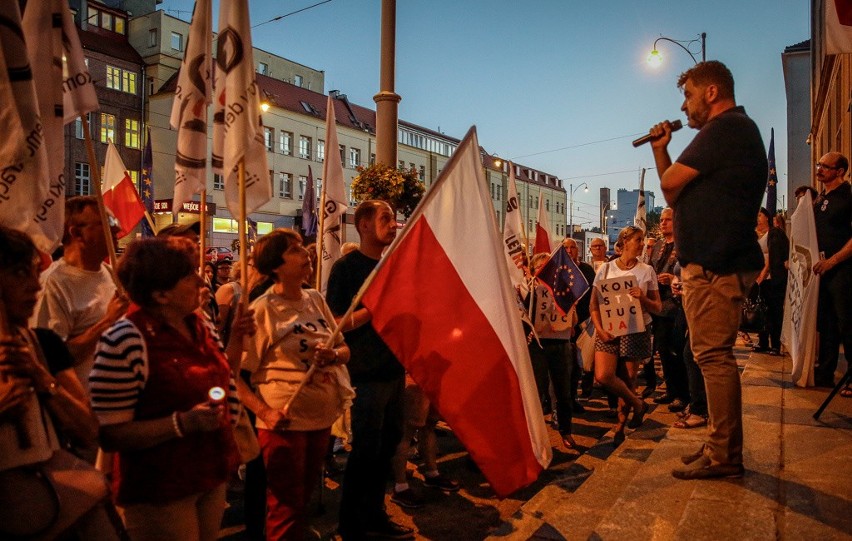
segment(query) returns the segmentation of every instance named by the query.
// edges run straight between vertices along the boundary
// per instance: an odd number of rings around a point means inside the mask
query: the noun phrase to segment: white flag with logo
[[[0,3],[0,16],[3,20],[0,30],[0,49],[5,67],[3,78],[4,94],[11,90],[11,94],[0,105],[4,112],[0,116],[11,120],[9,134],[4,133],[3,141],[0,146],[0,221],[3,225],[26,232],[31,236],[41,250],[51,252],[55,241],[44,236],[41,225],[47,211],[45,205],[49,187],[49,177],[44,128],[41,118],[30,61],[28,57],[18,2],[11,1]]]
[[[71,11],[65,5],[65,1],[59,1],[63,5],[62,14],[62,31],[64,52],[63,73],[63,81],[64,123],[70,123],[82,115],[100,109],[94,83],[86,65],[85,58]]]
[[[792,361],[792,380],[797,386],[804,387],[814,385],[814,367],[816,359],[816,326],[819,285],[819,276],[813,272],[813,265],[820,259],[811,196],[807,191],[799,202],[791,218],[789,267],[788,282],[785,300],[782,330],[782,342],[790,354]]]
[[[233,217],[239,216],[239,198],[238,165],[242,160],[245,170],[246,213],[251,213],[269,200],[272,195],[261,118],[259,91],[255,76],[247,0],[231,0],[220,4],[215,80],[214,145],[212,162],[214,169],[224,176],[226,204]]]
[[[323,203],[322,213],[321,252],[317,254],[321,263],[320,290],[325,295],[327,288],[327,284],[332,265],[341,257],[342,232],[343,218],[348,207],[344,182],[344,174],[341,162],[338,158],[338,153],[333,150],[339,148],[333,97],[328,96],[327,105],[326,132],[326,148],[329,149],[324,160],[322,185],[323,195],[321,199]]]
[[[48,0],[40,2],[29,2],[23,15],[22,27],[27,38],[27,48],[31,66],[40,66],[32,74],[39,102],[47,172],[49,176],[47,193],[38,206],[36,219],[42,234],[34,239],[43,250],[50,253],[60,244],[64,229],[65,184],[64,169],[65,162],[63,100],[63,14],[67,12],[70,18],[70,11],[65,0]]]
[[[646,200],[644,188],[644,179],[646,170],[643,168],[640,175],[639,192],[636,211],[634,219],[634,225],[647,232],[647,219]]]
[[[182,61],[170,121],[171,127],[178,130],[177,145],[175,159],[175,186],[173,200],[173,207],[175,214],[197,193],[205,188],[207,169],[207,117],[212,95],[212,9],[210,0],[197,0],[194,8],[186,51]]]
[[[529,292],[524,270],[525,260],[525,247],[523,243],[523,227],[519,201],[517,191],[514,165],[509,162],[508,190],[503,230],[503,247],[509,271],[509,276],[514,287],[524,296]]]

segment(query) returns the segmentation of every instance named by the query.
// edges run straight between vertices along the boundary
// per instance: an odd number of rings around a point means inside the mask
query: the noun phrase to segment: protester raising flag
[[[820,277],[811,270],[820,257],[817,239],[811,196],[809,192],[805,192],[804,197],[799,201],[790,221],[790,250],[788,282],[785,300],[781,340],[792,358],[792,380],[798,387],[814,386],[814,366],[816,361],[817,311]]]
[[[768,177],[766,191],[766,208],[771,218],[774,217],[777,211],[777,176],[774,143],[774,128],[772,128],[769,148],[768,153]],[[769,223],[771,228],[773,223]]]
[[[539,280],[550,292],[559,311],[564,315],[569,313],[573,305],[585,295],[590,289],[588,282],[576,264],[561,244],[544,265],[540,269],[536,276]]]
[[[196,0],[190,27],[187,48],[181,64],[177,86],[169,124],[178,131],[175,160],[175,186],[173,200],[173,207],[175,215],[182,207],[184,203],[192,200],[192,195],[205,189],[207,170],[207,116],[212,94],[212,64],[211,55],[212,33],[212,9],[210,0]]]
[[[114,144],[110,142],[108,146],[103,172],[103,198],[105,206],[110,209],[119,223],[120,231],[117,235],[118,239],[126,236],[144,217],[144,206],[129,174]]]
[[[544,193],[542,192],[539,196],[538,215],[536,225],[536,234],[535,239],[534,254],[543,253],[550,254],[552,251],[553,243],[551,239],[550,232],[551,228],[548,214],[545,210]]]
[[[520,323],[491,198],[485,186],[475,128],[471,129],[454,153],[441,174],[378,265],[361,301],[372,313],[372,325],[461,440],[498,495],[503,497],[534,481],[551,460],[551,450],[529,360],[526,342]]]
[[[332,153],[329,158],[324,160],[322,182],[322,208],[321,233],[318,244],[318,259],[320,267],[320,280],[319,289],[325,295],[332,265],[341,257],[342,233],[343,217],[348,207],[345,189],[343,168],[340,160],[332,159],[336,154]],[[329,95],[327,102],[326,135],[326,148],[333,149],[339,148],[333,97]]]
[[[639,192],[636,211],[634,219],[634,225],[647,232],[647,219],[646,200],[644,188],[644,181],[646,169],[642,168],[640,175],[639,188]]]
[[[215,79],[214,144],[212,159],[213,168],[224,177],[226,204],[232,216],[240,217],[238,221],[244,220],[240,210],[239,163],[244,163],[246,213],[251,213],[271,199],[272,193],[262,126],[259,93],[256,81],[247,0],[231,0],[220,3]]]
[[[24,39],[18,2],[0,2],[0,16],[4,20],[0,27],[0,54],[3,58],[1,85],[4,93],[8,93],[0,106],[3,112],[0,117],[10,121],[7,134],[5,124],[0,150],[0,169],[3,173],[0,187],[0,224],[29,233],[41,251],[50,252],[58,244],[59,238],[45,236],[42,228],[49,215],[51,197],[49,184],[50,176],[42,122],[27,46]],[[44,38],[49,39],[50,33]]]
[[[302,196],[302,229],[305,237],[311,237],[317,234],[316,197],[311,166],[309,164],[308,169],[308,175]],[[328,161],[333,158],[329,158],[325,161]]]
[[[514,287],[519,291],[522,297],[526,296],[529,290],[525,275],[524,268],[526,264],[525,257],[524,233],[517,191],[514,165],[509,162],[508,190],[503,231],[503,245],[510,278]]]
[[[152,153],[150,129],[147,129],[147,136],[142,158],[141,185],[141,200],[148,216],[153,215],[154,205],[154,189],[152,175],[153,164],[152,159]],[[147,219],[142,221],[142,234],[143,238],[148,238],[156,235]]]

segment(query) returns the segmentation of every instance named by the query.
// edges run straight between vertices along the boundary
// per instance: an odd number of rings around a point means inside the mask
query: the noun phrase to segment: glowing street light
[[[706,33],[701,33],[698,38],[691,40],[676,40],[666,37],[661,36],[655,40],[652,51],[648,54],[647,61],[652,68],[657,68],[663,63],[663,56],[657,48],[658,41],[667,41],[676,45],[685,51],[692,59],[694,63],[698,63],[696,56],[689,48],[696,42],[700,47],[701,61],[706,61]]]

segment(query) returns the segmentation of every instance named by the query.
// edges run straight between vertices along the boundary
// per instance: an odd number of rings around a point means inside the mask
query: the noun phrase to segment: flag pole
[[[200,259],[199,268],[203,277],[206,254],[206,233],[207,229],[206,224],[207,219],[206,202],[207,193],[206,187],[200,191],[200,215],[199,219],[200,233],[199,245],[200,249]]]
[[[238,164],[239,219],[238,227],[239,243],[239,251],[241,279],[241,288],[243,292],[240,299],[240,304],[244,311],[247,306],[249,293],[247,290],[248,284],[247,238],[246,225],[247,217],[245,173],[245,158],[241,158]]]
[[[80,117],[84,134],[84,138],[90,169],[93,185],[98,205],[99,212],[101,220],[105,243],[108,251],[110,265],[114,270],[117,262],[116,251],[103,198],[100,170],[95,153],[91,137],[89,125],[86,114],[82,114]],[[120,290],[120,285],[116,284]]]
[[[321,290],[321,276],[322,262],[325,216],[325,204],[326,196],[327,178],[323,178],[322,183],[319,219],[319,226],[316,244],[317,260],[317,267],[315,270],[315,287],[318,291]]]

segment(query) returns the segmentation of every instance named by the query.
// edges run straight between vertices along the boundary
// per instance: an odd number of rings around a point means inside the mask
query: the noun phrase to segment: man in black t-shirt
[[[414,538],[413,530],[391,521],[384,508],[385,489],[392,459],[403,432],[403,416],[404,368],[370,324],[371,313],[360,304],[349,317],[343,318],[357,292],[379,261],[384,250],[395,239],[397,226],[395,214],[389,205],[383,201],[369,200],[358,205],[355,212],[355,224],[361,240],[359,248],[338,260],[331,269],[328,283],[327,302],[336,317],[351,351],[351,359],[347,365],[356,394],[351,411],[353,442],[343,480],[338,531],[345,541],[374,537],[397,539]]]
[[[736,360],[733,354],[744,298],[764,263],[754,229],[768,174],[766,151],[757,126],[735,102],[733,77],[725,65],[717,60],[698,63],[679,77],[678,84],[684,94],[683,110],[691,127],[700,131],[673,164],[667,149],[671,136],[671,124],[667,121],[654,126],[650,131],[654,155],[665,199],[675,212],[675,241],[684,284],[683,304],[690,330],[690,342],[695,359],[704,374],[710,420],[709,438],[699,452],[682,458],[687,467],[674,470],[673,475],[680,479],[699,479],[742,476],[744,472],[742,461],[743,436],[741,386]]]
[[[819,352],[815,374],[815,383],[819,386],[834,387],[834,377],[839,355],[839,345],[843,344],[847,362],[852,356],[852,187],[843,179],[849,167],[847,158],[840,153],[831,152],[824,155],[816,165],[816,178],[824,188],[814,203],[814,218],[821,259],[814,266],[814,272],[820,275],[818,310]],[[848,395],[850,391],[844,391],[844,396]]]

